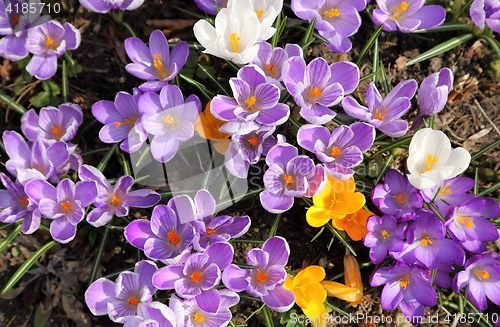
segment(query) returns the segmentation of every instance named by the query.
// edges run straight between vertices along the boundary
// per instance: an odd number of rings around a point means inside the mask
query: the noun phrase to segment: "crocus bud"
[[[359,290],[356,297],[354,301],[349,301],[352,306],[355,307],[362,302],[363,292],[363,286],[360,272],[360,268],[356,259],[349,253],[344,256],[344,274],[345,282],[346,286]]]
[[[432,74],[425,78],[421,84],[419,89],[417,98],[418,112],[416,119],[412,125],[411,130],[413,131],[422,125],[424,119],[433,116],[442,110],[445,106],[448,99],[448,95],[452,88],[454,77],[452,71],[446,67],[437,72]]]
[[[328,296],[335,297],[348,302],[352,303],[358,300],[362,296],[360,290],[355,288],[350,287],[340,283],[328,280],[325,280],[320,283],[326,291]]]

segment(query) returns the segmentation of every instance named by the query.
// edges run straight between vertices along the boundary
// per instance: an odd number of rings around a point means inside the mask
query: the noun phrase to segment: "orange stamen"
[[[388,236],[389,238],[389,233],[385,230],[383,230],[381,234],[382,234],[382,235],[385,240]]]
[[[382,120],[385,114],[386,114],[387,108],[384,108],[382,112],[380,112],[378,108],[376,108],[375,117],[376,120]]]
[[[232,48],[232,52],[239,53],[239,47],[238,42],[241,38],[239,35],[238,37],[236,33],[231,33],[229,37],[229,40]]]
[[[204,315],[200,313],[196,313],[194,316],[195,323],[196,322],[204,322],[205,318],[204,320]]]
[[[430,240],[428,236],[425,236],[421,241],[421,245],[424,246],[428,246],[426,245],[431,244],[432,246],[432,241]]]
[[[245,100],[245,104],[246,103],[248,107],[247,108],[248,111],[253,112],[254,110],[254,106],[256,102],[256,96],[251,96]]]
[[[405,202],[405,194],[404,192],[402,193],[392,197],[399,201],[402,206]]]
[[[171,74],[167,71],[165,71],[165,69],[161,60],[161,55],[158,53],[157,53],[153,55],[154,61],[153,59],[153,64],[159,75],[159,79],[163,79],[169,76]]]
[[[248,141],[251,145],[251,146],[255,147],[258,143],[258,140],[256,136],[254,134]]]
[[[112,194],[111,203],[113,206],[117,206],[121,205],[122,200],[115,196],[115,194]]]
[[[264,64],[264,68],[270,73],[267,75],[271,76],[274,76],[276,67],[276,64],[270,65],[271,64],[266,64],[265,66]]]
[[[47,34],[46,38],[46,42],[45,40],[46,47],[47,45],[50,49],[55,50],[57,49],[58,45],[56,45],[54,40],[49,36]]]
[[[426,166],[424,172],[430,171],[432,169],[433,165],[433,164],[438,162],[438,160],[436,156],[432,156],[431,154],[427,154],[426,157],[426,162],[427,160]]]
[[[409,3],[405,1],[403,1],[398,7],[394,13],[395,14],[391,15],[391,18],[397,20],[401,14],[402,14],[407,11],[408,7],[409,7]]]
[[[489,272],[485,270],[473,269],[474,273],[479,280],[480,280],[484,279],[489,280],[490,278]]]
[[[12,19],[10,19],[13,24],[16,25],[20,22],[19,21],[20,15],[19,14],[15,14],[10,18]]]
[[[331,155],[334,157],[339,156],[341,153],[341,149],[336,146],[333,146],[331,150]]]
[[[206,228],[206,234],[210,236],[211,235],[215,232],[215,230],[211,228]]]
[[[264,12],[263,10],[254,10],[257,15],[258,18],[261,19]]]
[[[167,236],[171,244],[175,245],[179,243],[181,239],[181,237],[177,234],[175,232],[175,227],[172,227],[171,232],[170,230],[167,234]]]
[[[402,287],[406,290],[408,283],[410,282],[409,277],[410,276],[406,275],[405,276],[398,280],[400,287]]]
[[[137,306],[139,303],[140,302],[138,298],[134,297],[130,297],[126,300],[128,300],[129,304],[133,306]]]
[[[322,90],[320,88],[312,86],[309,93],[309,97],[312,98],[316,98],[321,96],[322,94]]]
[[[286,184],[289,185],[287,184],[292,184],[294,181],[293,176],[289,175],[287,175],[285,174],[283,178]]]
[[[460,222],[460,223],[469,229],[471,229],[473,226],[473,222],[474,222],[473,218],[467,217],[461,217],[461,216],[456,219]]]
[[[323,13],[323,17],[327,18],[331,18],[340,16],[340,12],[338,8],[332,8],[328,10],[325,10]]]
[[[202,279],[203,273],[193,272],[190,276],[190,277],[192,281],[197,283]]]
[[[61,138],[62,134],[61,130],[61,126],[60,124],[56,126],[51,126],[52,131],[58,141]]]
[[[72,206],[69,200],[66,201],[62,203],[60,203],[61,208],[66,212],[68,212],[72,210]]]
[[[266,281],[268,274],[261,272],[260,269],[257,269],[257,274],[256,278],[258,282],[262,282]]]
[[[137,119],[138,118],[126,118],[125,117],[124,122],[118,122],[120,121],[114,122],[114,123],[116,127],[117,128],[121,126],[123,124],[129,125],[130,127],[130,128],[136,123]]]
[[[449,188],[448,189],[449,183],[446,183],[443,187],[439,192],[440,195],[449,194],[453,193],[452,192]]]
[[[25,197],[17,200],[18,202],[23,204],[27,206],[29,203],[28,198],[26,195]]]

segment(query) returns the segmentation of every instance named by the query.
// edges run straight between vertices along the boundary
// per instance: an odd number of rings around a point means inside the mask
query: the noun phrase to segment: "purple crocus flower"
[[[166,85],[160,90],[160,95],[150,92],[146,93],[139,98],[139,110],[144,114],[143,121],[143,126],[146,131],[154,136],[151,142],[151,152],[154,158],[163,163],[168,161],[173,158],[177,151],[180,143],[185,141],[193,137],[194,133],[193,123],[199,115],[201,111],[201,103],[199,99],[196,95],[191,95],[185,100],[179,87],[175,85]]]
[[[250,63],[259,67],[266,75],[267,82],[277,86],[281,90],[285,89],[281,83],[282,75],[282,69],[285,62],[288,59],[296,56],[303,57],[303,50],[298,44],[286,44],[285,49],[278,47],[273,47],[267,42],[258,42],[259,50],[257,55]]]
[[[332,133],[325,127],[314,125],[304,125],[300,127],[297,133],[297,140],[299,145],[305,149],[316,154],[317,158],[324,163],[326,173],[340,180],[344,180],[348,179],[354,175],[353,168],[360,164],[363,160],[363,153],[369,150],[372,145],[375,138],[375,130],[373,126],[365,123],[358,122],[348,126],[342,125],[337,127]]]
[[[452,88],[454,78],[453,73],[449,68],[444,68],[437,72],[432,74],[425,78],[421,83],[417,98],[418,109],[418,113],[412,125],[411,130],[417,130],[422,124],[424,119],[433,116],[441,111],[445,106],[448,100],[448,95]]]
[[[465,193],[472,189],[475,183],[474,179],[466,177],[455,177],[455,178],[444,180],[437,182],[435,186],[431,188],[422,190],[421,191],[423,198],[428,203],[433,201],[443,215],[446,215],[451,205],[452,206],[459,206],[469,200],[475,198],[475,195],[470,193]]]
[[[220,299],[220,305],[216,313],[206,312],[199,307],[196,300],[190,299],[181,301],[176,295],[172,295],[170,299],[169,306],[176,314],[177,322],[177,326],[194,327],[219,326],[224,327],[228,325],[232,317],[232,314],[229,308],[235,305],[239,302],[239,295],[232,291],[225,289],[221,289],[212,291],[219,293],[215,296]]]
[[[499,233],[496,227],[489,221],[485,218],[496,218],[500,213],[500,205],[496,200],[489,198],[473,198],[460,205],[450,208],[446,217],[446,225],[452,238],[461,242],[464,248],[474,253],[478,253],[485,252],[487,249],[483,242],[491,242],[496,241],[499,237]]]
[[[11,12],[7,12],[4,0],[0,4],[0,35],[5,35],[0,41],[0,56],[11,61],[17,61],[27,57],[29,52],[26,48],[26,41],[28,28],[29,29],[47,22],[52,18],[48,15],[44,15],[40,16],[41,12],[37,9],[34,13],[29,10],[22,12],[23,4],[27,4],[29,9],[41,3],[37,0],[31,0],[27,1],[21,0],[9,0]],[[19,8],[19,12],[15,12],[17,8]]]
[[[486,298],[490,299],[493,303],[500,307],[500,259],[497,253],[491,252],[483,255],[476,255],[467,260],[464,271],[459,272],[455,277],[453,283],[453,291],[458,294],[461,289],[468,285],[468,297],[479,310],[484,311],[488,307]]]
[[[290,251],[289,246],[285,239],[279,236],[275,236],[268,239],[263,245],[262,249],[253,249],[247,252],[246,256],[248,264],[257,267],[253,269],[242,269],[232,263],[224,272],[222,279],[224,284],[231,290],[238,292],[246,290],[251,295],[262,299],[270,308],[279,312],[284,312],[290,309],[293,305],[295,300],[293,292],[286,290],[282,285],[286,278],[286,273],[284,266],[287,264]]]
[[[153,284],[159,289],[165,290],[170,289],[175,289],[176,293],[183,298],[190,299],[194,298],[201,309],[207,312],[216,313],[220,305],[220,298],[218,293],[213,288],[220,283],[221,275],[221,271],[225,269],[231,264],[234,254],[234,249],[229,243],[223,242],[218,242],[211,245],[202,253],[197,253],[190,255],[186,262],[182,264],[169,265],[158,270],[153,277]]]
[[[35,141],[38,137],[48,144],[52,144],[57,141],[69,141],[76,135],[78,128],[82,122],[83,118],[83,114],[81,108],[78,104],[68,103],[58,105],[58,108],[51,106],[41,108],[38,115],[35,110],[31,109],[21,116],[21,129],[24,134],[30,141]]]
[[[403,244],[404,232],[407,225],[404,223],[398,225],[396,218],[390,215],[383,215],[382,217],[372,216],[368,219],[367,224],[368,232],[364,239],[364,245],[370,248],[370,257],[373,263],[377,264],[381,262],[386,258],[388,251],[395,252],[400,252],[403,248]]]
[[[494,32],[500,33],[500,3],[496,0],[475,0],[471,5],[470,10],[470,14],[471,18],[475,25],[479,27],[482,30],[485,26],[485,22]]]
[[[144,0],[115,0],[111,1],[99,0],[79,0],[82,6],[90,11],[100,13],[106,13],[111,10],[135,10],[143,4]]]
[[[283,73],[282,77],[287,89],[294,99],[297,105],[301,107],[300,114],[305,120],[312,124],[324,124],[328,122],[336,116],[335,112],[328,108],[337,104],[343,99],[344,95],[353,92],[359,84],[359,69],[355,64],[348,62],[338,62],[328,65],[325,59],[320,57],[313,60],[306,66],[305,60],[301,57],[295,57],[287,61],[283,69]]]
[[[48,79],[54,75],[57,69],[57,57],[63,55],[66,50],[75,50],[80,46],[81,36],[79,30],[69,23],[65,23],[63,27],[57,20],[53,20],[38,26],[29,29],[26,41],[26,49],[34,55],[26,67],[26,71],[38,79],[43,80]]]
[[[224,215],[213,218],[216,208],[216,204],[215,200],[207,190],[201,189],[203,190],[198,191],[194,198],[195,206],[197,210],[197,217],[192,223],[196,231],[195,237],[193,241],[193,245],[196,251],[201,252],[205,251],[211,243],[220,242],[226,242],[233,238],[239,237],[247,232],[251,223],[249,216],[239,216],[233,217]]]
[[[156,293],[157,289],[152,285],[152,276],[157,271],[157,267],[154,262],[143,260],[135,264],[134,272],[128,271],[121,272],[115,282],[102,278],[95,281],[91,284],[85,293],[85,300],[91,312],[96,316],[108,314],[109,318],[113,321],[122,324],[138,314],[138,305],[141,303],[151,302],[153,300],[152,296]]]
[[[137,312],[136,316],[130,317],[125,321],[124,327],[176,327],[176,316],[174,312],[166,305],[160,302],[154,301],[152,302],[141,302],[137,304]]]
[[[125,51],[132,62],[125,67],[128,73],[141,79],[147,81],[138,87],[143,92],[157,92],[169,83],[179,72],[186,62],[189,54],[189,48],[186,42],[180,42],[175,45],[170,53],[168,42],[164,34],[160,30],[156,30],[151,33],[149,40],[149,47],[141,40],[135,37],[127,38],[124,42]]]
[[[445,238],[446,232],[444,223],[437,218],[432,212],[426,209],[418,209],[413,224],[408,228],[407,235],[407,245],[397,256],[409,265],[420,264],[431,270],[436,269],[440,263],[447,265],[451,265],[454,263],[461,266],[465,261],[465,253],[456,241]]]
[[[91,204],[97,198],[97,185],[94,181],[84,182],[85,181],[75,183],[69,179],[64,179],[55,187],[44,180],[35,180],[26,184],[25,189],[26,193],[33,202],[37,204],[41,214],[46,218],[53,220],[50,226],[50,232],[53,238],[60,243],[67,243],[74,239],[77,228],[77,224],[83,220],[85,215],[85,207]]]
[[[139,150],[147,138],[147,133],[144,128],[142,122],[142,114],[138,108],[138,100],[141,93],[136,93],[132,95],[122,91],[116,94],[115,101],[103,100],[99,101],[92,106],[92,113],[97,120],[106,125],[99,131],[99,136],[100,140],[106,143],[115,143],[123,141],[120,145],[121,150],[128,153],[132,153]]]
[[[317,1],[303,0],[292,0],[291,7],[295,14],[300,18],[311,22],[313,18],[316,18],[315,28],[319,31],[320,34],[330,42],[329,48],[337,52],[347,52],[351,49],[352,44],[348,37],[356,33],[361,23],[361,19],[358,11],[362,11],[366,6],[365,0],[354,0],[350,1],[336,0]]]
[[[276,144],[276,139],[271,135],[275,131],[275,127],[269,126],[262,126],[257,130],[253,131],[243,135],[233,134],[228,148],[225,153],[225,165],[228,171],[233,175],[240,178],[247,178],[250,164],[256,164],[259,160],[262,154],[267,155],[270,148]]]
[[[281,213],[290,209],[293,205],[295,197],[313,196],[321,192],[326,184],[326,174],[323,167],[319,164],[315,165],[312,159],[305,155],[298,155],[298,149],[290,144],[284,142],[280,142],[270,149],[266,158],[266,162],[269,168],[264,175],[264,184],[266,189],[260,193],[260,200],[263,208],[272,213]]]
[[[226,8],[227,2],[228,1],[222,0],[195,0],[195,4],[199,7],[198,8],[208,14],[212,15],[216,15],[217,13],[217,7],[221,9]]]
[[[0,212],[0,221],[4,223],[12,223],[24,218],[21,231],[25,234],[30,234],[37,230],[41,221],[41,215],[37,205],[30,200],[24,191],[24,187],[21,185],[13,182],[4,174],[0,172],[0,179],[6,190],[0,190],[0,208],[2,209]]]
[[[247,65],[239,70],[236,78],[230,78],[230,85],[235,99],[222,95],[216,96],[211,103],[211,111],[214,116],[219,119],[227,122],[219,130],[226,133],[231,133],[245,134],[258,129],[261,125],[272,126],[276,126],[283,123],[288,119],[290,111],[289,106],[285,104],[279,103],[280,93],[280,89],[275,85],[268,83],[265,74],[258,66],[252,65]]]
[[[125,175],[118,178],[114,188],[100,171],[93,166],[83,165],[79,171],[79,176],[82,181],[96,181],[98,189],[98,195],[94,203],[96,207],[87,215],[87,220],[92,226],[97,227],[103,226],[111,220],[114,216],[123,217],[128,215],[130,207],[146,208],[154,206],[161,200],[161,196],[157,192],[147,189],[142,189],[133,191],[129,191],[134,183],[133,177]]]
[[[378,25],[384,24],[383,30],[388,31],[394,31],[398,29],[404,33],[411,33],[418,29],[430,29],[439,26],[444,22],[446,15],[445,9],[441,6],[437,5],[430,5],[424,6],[425,0],[408,1],[396,0],[377,0],[378,8],[373,10],[373,21]]]
[[[424,306],[436,306],[436,291],[430,284],[430,275],[427,271],[416,266],[399,265],[395,267],[382,267],[376,270],[370,278],[370,286],[375,287],[385,284],[381,296],[381,305],[384,310],[395,310],[398,305],[406,319],[413,324],[417,324],[422,321],[424,314]]]
[[[6,163],[6,169],[23,185],[32,180],[39,179],[46,179],[54,183],[58,183],[59,179],[71,166],[68,145],[64,142],[56,142],[47,147],[41,140],[37,140],[32,144],[31,149],[21,135],[14,131],[5,131],[3,134],[3,140],[7,153],[10,158]]]
[[[416,188],[410,184],[406,175],[402,175],[397,171],[393,169],[389,169],[384,176],[384,183],[376,185],[371,192],[371,197],[373,202],[384,214],[388,214],[394,216],[402,221],[412,220],[416,209],[422,208],[423,201],[421,196]]]
[[[409,111],[411,104],[411,99],[415,94],[417,88],[417,84],[415,80],[406,80],[401,82],[383,99],[377,89],[374,82],[370,83],[366,91],[368,108],[360,105],[356,100],[351,97],[347,97],[343,100],[342,105],[346,113],[352,117],[369,123],[387,135],[393,137],[401,137],[408,131],[408,122],[399,118]]]
[[[153,260],[162,260],[174,258],[182,254],[192,243],[194,236],[194,229],[190,223],[182,224],[174,210],[165,205],[157,205],[153,210],[151,221],[141,219],[135,220],[128,224],[124,231],[124,235],[128,242],[134,246],[144,251],[147,257]]]

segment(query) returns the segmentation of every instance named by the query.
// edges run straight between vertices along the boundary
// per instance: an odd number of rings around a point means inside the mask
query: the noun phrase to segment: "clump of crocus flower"
[[[485,28],[485,24],[494,31],[498,33],[500,32],[500,5],[498,1],[492,0],[474,0],[470,7],[470,15],[472,20],[477,27],[482,30]]]
[[[81,5],[87,9],[94,12],[101,13],[106,13],[111,10],[135,10],[143,4],[144,0],[124,0],[112,1],[86,0],[79,0]]]

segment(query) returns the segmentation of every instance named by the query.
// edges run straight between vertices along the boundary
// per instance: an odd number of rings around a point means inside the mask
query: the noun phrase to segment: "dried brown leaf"
[[[486,128],[476,133],[471,136],[464,142],[463,147],[467,150],[469,151],[472,150],[473,145],[481,138],[487,135],[492,129],[491,126],[490,128]]]
[[[159,29],[166,29],[170,31],[182,30],[183,29],[188,27],[193,26],[196,21],[195,19],[154,19],[152,20],[146,20],[146,24],[149,26]]]
[[[91,322],[87,315],[83,311],[83,305],[76,297],[69,293],[62,294],[62,302],[63,308],[68,317],[76,323],[77,327],[91,327]]]

